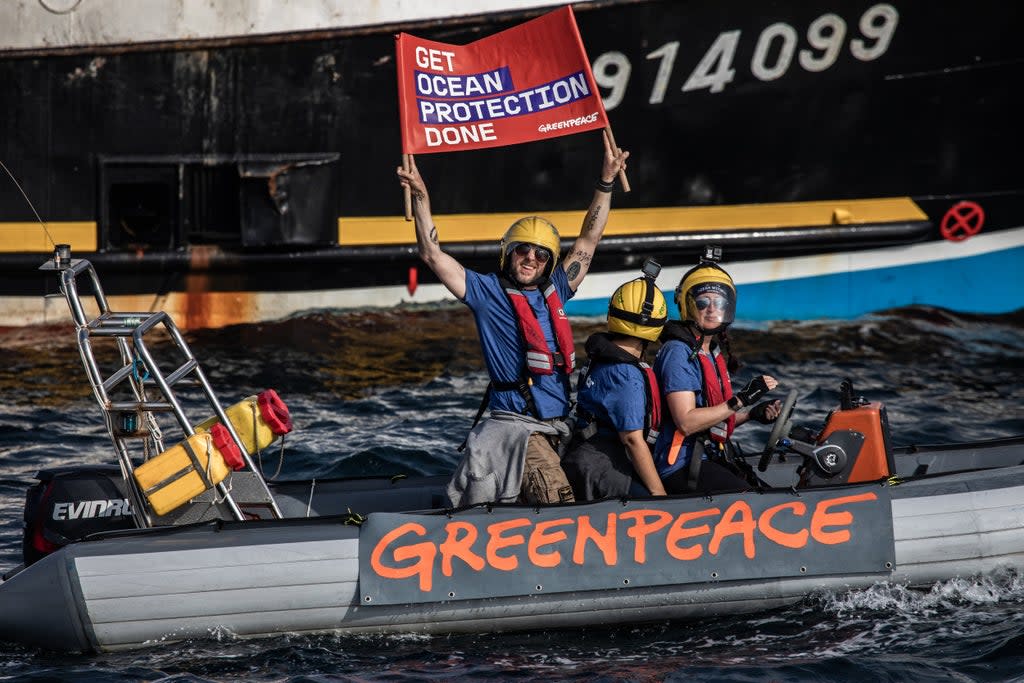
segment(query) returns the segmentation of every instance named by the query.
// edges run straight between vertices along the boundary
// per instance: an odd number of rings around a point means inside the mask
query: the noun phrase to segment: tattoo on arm
[[[435,245],[439,243],[437,230],[436,226],[433,226],[429,234],[429,238],[431,242]]]
[[[601,206],[594,206],[589,211],[585,219],[582,231],[584,233],[590,232],[593,228],[601,211]]]
[[[589,265],[592,259],[592,255],[591,253],[581,249],[575,249],[570,255],[567,260],[571,259],[584,265]]]
[[[573,261],[569,266],[566,272],[567,278],[570,282],[574,281],[579,275],[581,268],[581,264],[577,261]]]

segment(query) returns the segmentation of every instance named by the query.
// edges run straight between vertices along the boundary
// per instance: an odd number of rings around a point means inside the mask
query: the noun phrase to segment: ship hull
[[[976,313],[1015,311],[1024,297],[1019,279],[983,308],[966,294],[995,269],[1021,263],[1024,187],[1019,170],[1024,49],[1017,38],[1024,22],[1012,9],[996,2],[973,2],[939,14],[910,3],[837,2],[826,5],[646,1],[578,4],[577,19],[618,143],[630,150],[630,193],[614,193],[612,222],[571,314],[599,314],[609,293],[651,255],[666,266],[666,278],[694,262],[704,242],[721,244],[740,284],[744,319],[851,317],[882,308],[923,303]],[[173,310],[187,328],[267,320],[306,310],[437,302],[446,294],[416,257],[413,229],[401,219],[401,194],[393,171],[400,157],[393,37],[396,28],[446,43],[466,43],[539,14],[514,8],[472,16],[404,24],[321,27],[278,34],[168,35],[149,43],[41,44],[0,51],[0,91],[9,105],[0,154],[46,223],[45,231],[13,183],[0,193],[0,298],[4,299],[2,326],[56,321],[66,314],[27,302],[46,290],[34,264],[56,242],[66,242],[101,269],[112,295]],[[417,157],[430,188],[441,243],[471,269],[494,269],[497,238],[517,215],[553,216],[567,247],[580,226],[601,158],[600,134],[589,133],[498,149]],[[827,294],[793,307],[791,291],[806,290],[810,276]],[[863,282],[895,281],[882,295]]]

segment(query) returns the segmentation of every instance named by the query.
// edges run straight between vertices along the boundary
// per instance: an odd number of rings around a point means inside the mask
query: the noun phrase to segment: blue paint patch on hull
[[[961,312],[988,314],[1008,313],[1024,307],[1024,246],[1011,249],[963,258],[769,282],[740,285],[738,317],[747,320],[778,320],[849,319],[885,309],[914,305],[929,305]],[[607,300],[590,299],[582,300],[573,299],[566,304],[567,314],[575,316],[604,316],[607,311]],[[677,317],[677,308],[669,301],[670,317]]]

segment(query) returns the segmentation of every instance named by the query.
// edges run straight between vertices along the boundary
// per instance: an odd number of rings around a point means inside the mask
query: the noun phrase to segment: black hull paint
[[[955,200],[973,197],[986,208],[986,232],[1024,225],[1024,184],[1021,165],[1024,55],[1022,14],[1000,2],[961,3],[940,12],[922,3],[835,1],[811,8],[802,3],[707,3],[664,1],[580,5],[576,18],[600,82],[623,77],[624,97],[608,110],[619,143],[633,152],[628,170],[633,192],[614,196],[614,208],[713,206],[911,196],[929,217],[919,224],[863,225],[837,236],[834,229],[730,238],[728,231],[654,240],[642,235],[605,241],[594,266],[595,272],[630,267],[652,252],[668,263],[688,263],[707,237],[725,241],[732,261],[937,240],[939,221]],[[187,273],[204,273],[207,289],[278,291],[402,284],[417,261],[412,247],[338,247],[337,217],[396,215],[402,208],[394,171],[400,156],[392,31],[326,32],[277,39],[85,49],[0,55],[0,90],[6,105],[0,154],[47,221],[96,221],[98,252],[89,258],[117,275],[110,293],[181,291]],[[437,214],[579,210],[588,202],[602,151],[597,133],[492,150],[418,157]],[[533,15],[519,15],[402,28],[443,42],[466,43]],[[734,36],[731,82],[683,91],[683,84],[722,36]],[[38,256],[1,254],[0,295],[41,293],[46,288],[35,272]],[[825,15],[841,18],[846,31],[833,64],[820,68],[826,51],[809,45],[810,28]],[[497,234],[477,244],[449,245],[471,268],[491,269]],[[0,192],[0,223],[35,220],[21,194],[11,186]],[[796,37],[788,66],[766,81],[764,72],[785,62],[777,36],[761,54],[756,46],[781,24]],[[290,173],[291,188],[268,199],[268,179],[276,168],[304,160],[312,164]],[[860,23],[877,7],[891,7],[898,18],[876,12],[869,33],[893,31],[883,50]],[[215,247],[198,260],[190,253],[198,244]],[[607,63],[630,64],[628,78]],[[616,87],[602,93],[615,100]]]

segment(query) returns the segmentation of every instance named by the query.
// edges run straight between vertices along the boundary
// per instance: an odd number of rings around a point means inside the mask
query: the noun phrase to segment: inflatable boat
[[[893,448],[884,405],[862,399],[846,381],[837,405],[818,426],[794,425],[796,394],[791,392],[763,450],[749,459],[764,485],[755,489],[717,494],[606,500],[544,506],[489,504],[457,509],[447,508],[446,477],[385,477],[275,483],[266,480],[252,458],[292,429],[286,404],[270,390],[226,408],[216,398],[196,357],[167,314],[111,312],[93,266],[61,246],[43,268],[57,275],[74,319],[85,370],[111,438],[117,464],[62,467],[41,472],[26,498],[23,565],[9,570],[0,584],[0,640],[67,651],[110,651],[217,634],[244,637],[323,632],[474,632],[609,625],[763,610],[796,602],[815,591],[865,588],[882,581],[924,586],[940,580],[1024,565],[1024,437],[931,447]],[[88,278],[94,301],[79,297],[79,278]],[[114,353],[97,352],[100,343],[111,343]]]

